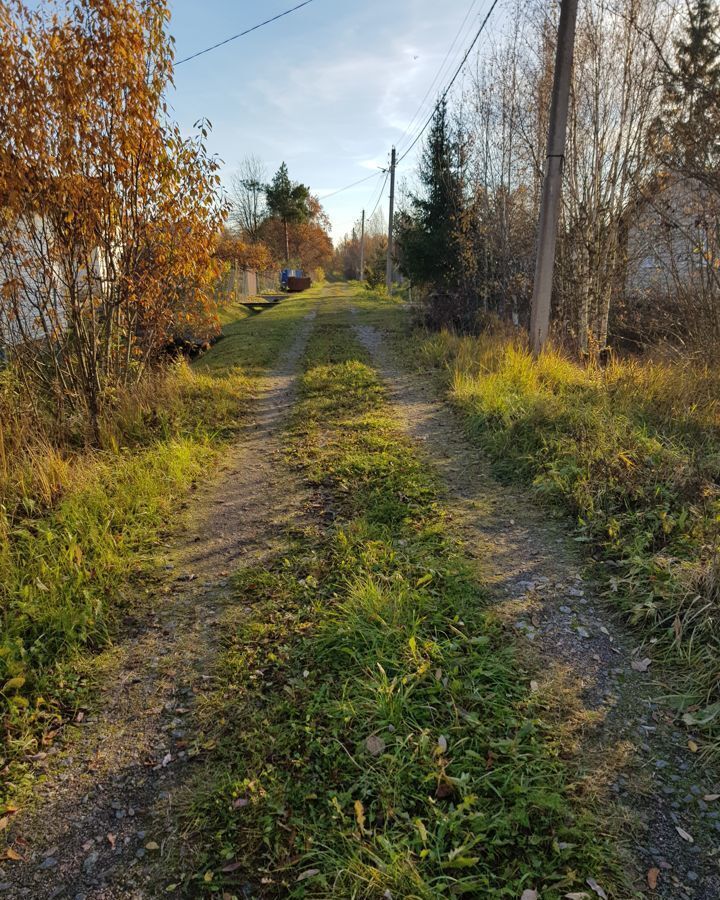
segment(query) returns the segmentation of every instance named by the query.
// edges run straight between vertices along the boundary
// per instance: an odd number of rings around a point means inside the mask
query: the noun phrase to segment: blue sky
[[[176,87],[170,98],[177,121],[187,130],[202,116],[212,122],[209,148],[224,160],[223,178],[226,182],[244,156],[254,153],[265,161],[271,175],[284,159],[294,179],[305,183],[321,196],[362,178],[386,164],[391,145],[402,141],[406,129],[436,75],[468,12],[473,7],[446,70],[457,64],[490,5],[490,0],[315,0],[310,5],[277,22],[177,68]],[[300,0],[171,0],[172,20],[170,30],[175,39],[178,60],[295,5]],[[333,239],[339,240],[365,208],[373,206],[381,188],[379,178],[327,200],[324,204],[333,224]],[[408,157],[399,176],[410,173],[414,154]],[[432,107],[434,91],[426,102],[425,119]]]

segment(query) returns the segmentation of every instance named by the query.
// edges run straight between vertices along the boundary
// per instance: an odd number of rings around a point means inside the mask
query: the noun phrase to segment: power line
[[[422,128],[417,134],[412,142],[398,160],[398,165],[408,155],[420,139],[431,122],[437,110],[447,97],[451,89],[458,77],[484,30],[499,0],[493,0],[492,4],[473,40],[465,54],[460,64],[456,70],[450,82],[435,105],[431,114],[426,121]]]
[[[384,192],[389,176],[389,169],[385,171],[385,177],[381,186],[380,192],[378,198],[368,219],[372,219],[373,216],[378,208],[383,197]]]
[[[209,47],[195,53],[176,62],[175,67],[189,61],[227,44],[241,37],[249,34],[290,14],[310,4],[314,0],[306,0],[296,6],[262,22],[246,30],[232,36]]]
[[[387,171],[386,169],[381,169],[380,171],[372,174],[335,191],[320,198],[323,202],[328,199],[346,191],[354,187],[377,177]]]
[[[415,113],[407,126],[403,135],[398,142],[398,149],[408,135],[419,116],[427,100],[436,84],[439,80],[452,53],[478,0],[472,0],[471,4],[438,70],[421,101]]]

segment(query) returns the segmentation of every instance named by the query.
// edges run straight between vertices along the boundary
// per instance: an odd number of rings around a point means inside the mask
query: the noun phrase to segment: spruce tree
[[[669,169],[697,179],[716,188],[720,187],[718,169],[720,165],[720,18],[714,0],[693,0],[688,9],[688,17],[681,36],[675,42],[675,64],[666,81],[661,114],[655,128],[656,144],[661,162]]]
[[[398,239],[403,270],[413,281],[445,288],[451,287],[458,281],[460,264],[456,225],[463,208],[463,186],[460,160],[459,143],[448,122],[447,105],[444,100],[437,107],[419,166],[419,177],[422,188],[420,193],[412,197],[410,209],[398,217]]]

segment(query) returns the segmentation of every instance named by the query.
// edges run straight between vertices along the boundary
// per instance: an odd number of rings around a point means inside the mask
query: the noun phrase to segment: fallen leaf
[[[660,872],[659,868],[650,868],[647,873],[647,881],[648,885],[651,890],[655,890],[657,887],[658,879]]]
[[[417,828],[424,845],[426,845],[428,840],[428,835],[427,830],[423,822],[419,818],[415,822]]]
[[[521,897],[521,900],[538,900],[538,894],[537,890],[531,889],[525,889]]]
[[[581,892],[574,892],[564,895],[564,900],[589,900],[589,895],[585,891]]]
[[[22,861],[23,858],[18,852],[11,848],[7,848],[4,857],[9,860],[14,861]]]
[[[154,841],[149,841],[149,842],[145,844],[145,849],[151,851],[155,851],[159,850],[159,845]]]
[[[246,807],[249,803],[248,798],[237,798],[233,803],[233,807],[237,809]]]
[[[205,873],[203,881],[204,880],[207,884],[213,881],[214,876],[214,872],[210,870],[209,870]]]
[[[243,864],[242,862],[237,862],[237,861],[227,865],[220,870],[224,873],[231,873],[236,871],[241,868],[242,868]]]
[[[376,757],[380,755],[384,752],[386,745],[384,739],[376,735],[372,735],[366,739],[366,747],[368,751],[372,756]]]
[[[0,831],[2,831],[6,829],[9,823],[9,818],[6,816],[2,818],[0,818]]]
[[[720,799],[720,794],[708,794],[703,797],[704,802],[713,802],[719,799]]]
[[[451,783],[444,779],[439,782],[439,783],[435,793],[436,798],[441,799],[446,799],[455,795],[455,788]]]
[[[167,767],[172,760],[172,755],[168,752],[164,757],[161,763],[162,767]]]
[[[107,835],[107,839],[112,849],[114,849],[116,844],[116,835],[112,833],[108,833]]]
[[[586,882],[590,888],[594,891],[601,900],[608,900],[607,894],[602,887],[598,884],[594,878],[588,878]]]
[[[694,741],[689,739],[688,744],[688,749],[689,749],[691,753],[697,753],[699,749],[699,748],[698,744]]]
[[[17,690],[24,686],[26,680],[24,676],[17,676],[12,678],[5,683],[2,689],[4,693],[9,690]]]
[[[438,747],[441,752],[444,753],[447,751],[448,747],[447,738],[443,735],[441,735],[438,740]]]
[[[680,837],[687,842],[694,843],[693,837],[686,831],[680,827],[676,825],[676,830]]]
[[[365,816],[363,802],[357,799],[354,803],[354,808],[356,820],[358,824],[361,834],[365,834]]]
[[[536,680],[531,680],[530,685],[530,689],[531,693],[537,693],[539,690],[539,684]]]
[[[319,869],[309,869],[302,873],[301,873],[297,880],[299,882],[315,876],[319,874]]]
[[[77,723],[81,723],[84,719],[85,714],[84,711],[80,710],[81,711],[78,711],[75,717],[75,722]]]
[[[646,672],[653,661],[649,658],[645,658],[641,660],[633,660],[631,664],[632,669],[638,672]]]

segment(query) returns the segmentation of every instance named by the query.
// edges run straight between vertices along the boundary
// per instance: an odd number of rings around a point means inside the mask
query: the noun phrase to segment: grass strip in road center
[[[591,811],[582,809],[558,740],[542,717],[507,635],[488,613],[482,589],[448,530],[433,476],[394,422],[377,376],[342,323],[322,314],[310,346],[292,438],[293,455],[323,501],[333,524],[293,539],[291,551],[269,568],[242,570],[235,581],[242,614],[230,629],[214,692],[205,699],[206,726],[217,746],[211,761],[188,788],[185,820],[195,854],[184,860],[188,894],[222,891],[237,896],[390,898],[485,897],[519,899],[527,889],[546,899],[586,890],[588,877],[599,881],[611,897],[608,842]]]

